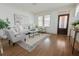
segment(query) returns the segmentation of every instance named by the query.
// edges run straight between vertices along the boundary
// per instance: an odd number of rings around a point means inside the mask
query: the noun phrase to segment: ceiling
[[[16,8],[20,10],[27,11],[31,12],[36,13],[47,10],[59,8],[63,7],[70,6],[74,5],[74,3],[6,3],[2,4],[10,7]],[[2,5],[1,3],[0,5]]]

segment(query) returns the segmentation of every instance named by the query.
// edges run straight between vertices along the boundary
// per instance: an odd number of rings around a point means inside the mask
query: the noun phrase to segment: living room
[[[72,25],[73,22],[78,21],[79,8],[79,4],[75,3],[0,3],[0,21],[1,19],[0,24],[1,22],[0,27],[0,47],[1,45],[0,50],[0,54],[4,56],[34,56],[53,56],[53,55],[57,56],[64,55],[66,56],[79,55],[78,51],[75,51],[75,47],[73,50],[74,42],[73,44],[74,40],[73,41],[74,37],[74,32],[73,30],[70,34],[70,30],[73,26]],[[77,49],[78,47],[79,38],[78,35],[79,35],[78,33],[76,40],[77,41],[76,43]],[[67,21],[62,24],[60,24],[64,22],[62,21],[58,21],[64,18],[64,20],[66,16],[67,17],[66,19]],[[70,43],[69,40],[69,36],[70,38]],[[79,29],[79,26],[75,26],[78,27]],[[64,28],[63,29],[63,30],[60,29]],[[72,43],[72,47],[71,45]],[[75,19],[77,20],[74,20]]]

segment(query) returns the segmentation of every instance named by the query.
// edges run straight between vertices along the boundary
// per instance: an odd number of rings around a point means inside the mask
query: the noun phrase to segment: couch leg
[[[13,47],[15,44],[16,43],[13,43]]]
[[[10,44],[10,39],[9,41],[9,46]]]

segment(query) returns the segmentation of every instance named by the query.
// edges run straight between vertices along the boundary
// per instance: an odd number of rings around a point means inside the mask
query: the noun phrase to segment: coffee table
[[[38,33],[40,31],[31,30],[27,32],[26,35],[29,35],[29,38],[32,37],[34,37],[35,33]],[[33,36],[31,36],[31,35],[32,35]]]

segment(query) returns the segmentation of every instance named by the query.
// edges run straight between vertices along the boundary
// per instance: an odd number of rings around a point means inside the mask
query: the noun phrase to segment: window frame
[[[44,27],[50,27],[51,20],[50,15],[44,15],[44,25],[43,23]],[[45,16],[49,16],[49,25],[47,26],[45,26]]]
[[[43,25],[43,16],[38,16],[38,26],[39,26],[42,27]],[[42,25],[40,26],[39,23],[39,17],[42,17]]]
[[[42,26],[39,27],[50,27],[51,23],[51,15],[47,14],[48,15],[43,15],[37,16],[37,18],[42,16],[42,20],[43,18],[42,22]],[[49,26],[45,26],[45,16],[49,16],[50,18],[49,22]],[[38,27],[39,25],[39,18],[38,20]]]

